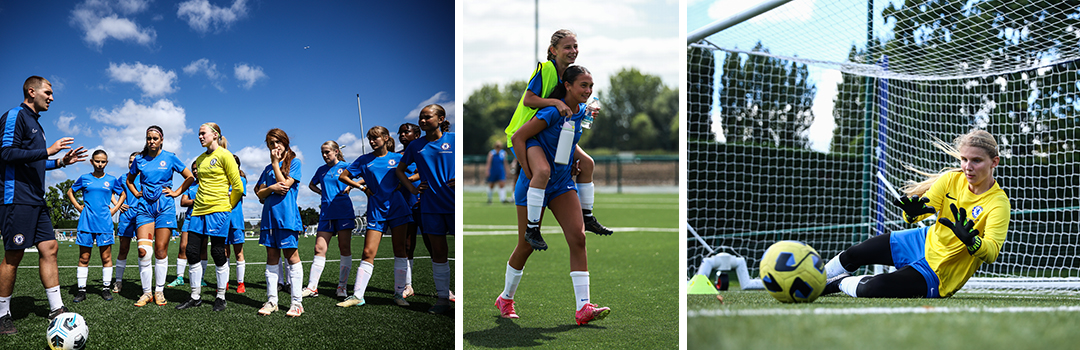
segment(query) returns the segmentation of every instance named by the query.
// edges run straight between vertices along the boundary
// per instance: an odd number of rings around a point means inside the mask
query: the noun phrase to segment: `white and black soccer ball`
[[[50,348],[54,350],[75,350],[84,349],[88,339],[88,329],[84,317],[76,313],[68,312],[59,315],[50,322],[47,329],[46,338]]]
[[[788,240],[776,242],[767,249],[760,263],[760,276],[765,287],[771,295],[779,301],[786,303],[794,303],[812,302],[821,294],[825,286],[824,264],[820,256],[815,249],[799,241]]]

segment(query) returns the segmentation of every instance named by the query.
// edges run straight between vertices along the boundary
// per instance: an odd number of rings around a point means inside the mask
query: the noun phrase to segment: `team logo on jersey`
[[[210,160],[210,166],[212,167],[216,165],[217,161],[217,160],[218,159],[214,158]]]
[[[973,219],[977,218],[981,213],[983,211],[983,207],[981,206],[976,206],[971,211]]]
[[[25,236],[24,238],[23,234],[17,234],[13,237],[13,241],[16,245],[20,245],[24,244],[25,240]]]
[[[165,167],[166,165],[166,163],[163,159],[162,162],[161,160],[159,164],[160,166],[161,167]]]
[[[449,150],[451,146],[449,143],[445,143],[445,142],[441,145],[441,149],[444,150]]]
[[[343,171],[344,169],[343,168],[339,168],[338,170],[337,168],[337,174],[340,175]]]
[[[104,181],[102,187],[107,189],[111,187],[111,186],[110,182],[106,181],[105,183]]]
[[[392,159],[390,160],[388,160],[388,165],[393,166],[397,165],[396,164],[396,161]]]

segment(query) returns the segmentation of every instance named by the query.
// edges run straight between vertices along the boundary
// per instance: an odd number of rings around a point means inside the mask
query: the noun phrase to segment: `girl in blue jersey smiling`
[[[131,166],[127,178],[127,185],[132,193],[143,200],[136,209],[136,215],[140,273],[143,290],[143,294],[134,305],[143,306],[153,299],[159,306],[167,303],[163,293],[168,266],[167,251],[173,230],[177,228],[174,199],[184,193],[194,180],[192,173],[174,153],[161,149],[164,139],[162,130],[159,126],[153,125],[146,130],[146,143],[143,150]],[[184,181],[178,190],[172,190],[174,172],[183,175]],[[154,271],[150,270],[150,255],[151,248],[156,259]],[[155,294],[151,296],[151,277],[154,277]],[[140,180],[141,189],[135,183],[136,178]]]
[[[265,246],[267,251],[266,277],[268,300],[257,313],[267,315],[278,310],[278,278],[289,278],[291,282],[291,305],[286,315],[290,317],[300,316],[304,311],[302,304],[302,268],[301,259],[297,249],[299,232],[303,230],[299,210],[296,203],[299,182],[301,178],[301,162],[290,148],[288,135],[281,129],[275,128],[268,131],[265,142],[270,151],[271,162],[263,171],[254,189],[258,197],[263,204],[259,244]],[[289,276],[279,276],[281,270],[278,261],[283,258],[290,268]]]
[[[573,152],[582,133],[581,120],[585,114],[585,103],[592,94],[593,80],[588,70],[580,66],[569,66],[563,75],[561,88],[553,92],[553,96],[560,97],[565,94],[563,100],[572,113],[564,118],[554,106],[541,109],[534,118],[525,123],[512,137],[515,149],[522,149],[537,144],[543,151],[545,159],[540,159],[549,165],[550,175],[543,193],[544,206],[549,207],[562,229],[570,251],[570,274],[577,302],[575,318],[579,325],[606,317],[611,310],[591,303],[585,232],[580,202],[570,165],[553,163],[557,152]],[[514,189],[517,205],[519,236],[518,242],[508,262],[503,293],[496,300],[496,306],[504,318],[518,318],[512,302],[521,278],[524,266],[534,247],[526,238],[526,226],[529,222],[525,198],[527,189],[522,183],[533,176],[530,166],[529,152],[520,152],[522,169],[519,174],[519,185]],[[574,128],[572,147],[563,150],[558,147],[561,131],[567,122]]]
[[[362,260],[358,269],[353,295],[337,305],[343,307],[365,304],[364,295],[374,268],[374,260],[383,233],[390,231],[394,256],[394,301],[401,306],[409,306],[402,295],[405,288],[405,275],[407,271],[407,259],[405,243],[406,225],[412,221],[411,212],[402,195],[397,189],[399,181],[394,172],[403,155],[389,151],[394,148],[394,142],[386,128],[381,126],[375,126],[368,131],[367,137],[372,148],[372,152],[359,157],[341,173],[338,180],[352,187],[363,189],[368,196],[366,233]],[[351,180],[353,176],[363,177],[363,184]]]
[[[437,295],[437,302],[428,311],[432,313],[446,313],[450,308],[451,295],[449,286],[451,275],[448,260],[447,236],[454,233],[455,158],[454,153],[455,133],[449,131],[449,123],[446,119],[445,109],[436,103],[423,107],[419,115],[418,125],[425,133],[424,137],[411,141],[395,171],[402,186],[414,194],[420,194],[421,220],[420,228],[429,241],[432,258],[433,277]],[[408,165],[416,163],[416,171],[420,176],[421,183],[419,187],[414,186],[407,178]]]
[[[356,227],[355,220],[355,215],[349,193],[351,188],[339,180],[339,176],[344,172],[349,163],[345,162],[339,144],[335,141],[331,140],[323,143],[320,150],[325,164],[318,168],[309,184],[309,189],[321,195],[320,212],[313,262],[311,268],[308,285],[303,292],[304,297],[318,296],[318,283],[325,265],[325,258],[329,240],[336,234],[340,254],[339,277],[337,288],[337,295],[344,298],[347,294],[346,289],[347,278],[352,266],[351,245],[352,230]]]
[[[77,270],[77,282],[78,290],[72,301],[77,302],[85,301],[88,272],[88,265],[92,248],[95,243],[98,245],[103,266],[103,287],[100,294],[104,300],[112,300],[110,287],[113,271],[111,246],[114,242],[111,218],[124,202],[126,196],[124,190],[123,182],[111,175],[105,173],[104,169],[108,162],[108,156],[104,150],[97,150],[92,154],[91,163],[94,168],[93,172],[80,176],[67,191],[67,198],[80,213],[76,241],[80,251]],[[76,200],[74,193],[83,191],[83,203]],[[116,206],[112,206],[114,193],[119,197]]]

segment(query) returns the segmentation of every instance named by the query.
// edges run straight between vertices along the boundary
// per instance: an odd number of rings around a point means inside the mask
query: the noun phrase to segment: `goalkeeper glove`
[[[972,255],[981,247],[982,239],[978,236],[979,231],[974,228],[974,221],[967,218],[965,209],[961,208],[958,210],[955,204],[950,204],[954,221],[950,221],[945,218],[939,218],[938,222],[952,230],[953,234],[966,245],[968,253]]]
[[[912,222],[916,220],[919,216],[926,214],[931,214],[935,213],[935,209],[925,204],[930,202],[928,198],[915,195],[910,197],[901,197],[894,199],[893,204],[900,207],[904,211],[907,221]]]

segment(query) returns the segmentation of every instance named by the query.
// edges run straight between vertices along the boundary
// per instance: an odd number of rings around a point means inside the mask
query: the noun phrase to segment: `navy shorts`
[[[454,213],[434,214],[423,213],[422,215],[422,233],[436,235],[454,235]]]
[[[368,230],[372,230],[385,233],[389,232],[389,229],[410,223],[412,219],[411,215],[408,215],[384,221],[368,221],[366,228]]]
[[[328,220],[321,220],[318,222],[317,231],[320,232],[329,232],[335,235],[338,231],[347,230],[351,230],[356,228],[356,224],[354,219],[330,219]]]
[[[897,269],[907,266],[911,266],[917,270],[924,278],[928,287],[926,294],[926,298],[940,298],[939,289],[940,282],[937,275],[930,267],[925,257],[925,243],[928,227],[917,228],[892,232],[890,235],[890,247],[892,254],[894,265]]]
[[[5,250],[18,250],[30,248],[38,243],[56,239],[48,212],[48,208],[43,205],[38,206],[17,204],[0,205],[0,234],[3,238]]]

